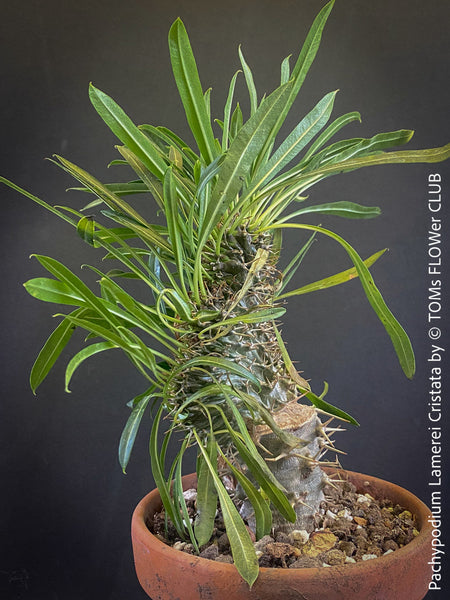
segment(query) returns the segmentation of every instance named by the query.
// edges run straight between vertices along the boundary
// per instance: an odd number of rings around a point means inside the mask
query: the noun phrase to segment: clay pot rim
[[[370,488],[390,489],[390,494],[381,494],[396,503],[397,497],[401,494],[404,508],[414,513],[418,520],[420,528],[419,535],[406,545],[388,554],[370,560],[325,567],[303,567],[299,569],[288,569],[265,567],[259,567],[260,576],[268,573],[272,577],[288,578],[292,576],[310,578],[313,574],[324,573],[331,577],[345,572],[369,571],[374,564],[380,565],[382,561],[386,565],[407,559],[409,555],[414,556],[422,545],[424,553],[429,545],[433,528],[433,524],[428,520],[432,514],[429,508],[416,496],[404,488],[376,477],[340,469],[338,472],[349,480],[368,483]],[[154,489],[142,499],[136,507],[132,517],[132,526],[149,548],[154,547],[158,552],[172,556],[177,553],[177,563],[185,564],[186,568],[191,568],[193,563],[202,565],[213,571],[228,571],[236,574],[236,565],[211,560],[177,550],[161,541],[148,529],[145,522],[150,513],[149,506],[152,501],[156,501],[159,496],[158,490]],[[189,482],[185,489],[191,488],[196,481],[196,473],[183,476],[183,482]],[[335,469],[323,468],[329,473],[336,473]],[[357,487],[359,493],[370,493],[369,489],[365,492]],[[161,502],[159,497],[159,507]]]

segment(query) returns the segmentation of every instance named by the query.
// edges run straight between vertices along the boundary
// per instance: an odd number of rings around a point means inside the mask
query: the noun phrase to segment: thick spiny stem
[[[327,479],[325,474],[320,468],[320,459],[324,453],[322,424],[314,407],[307,407],[294,400],[273,415],[276,423],[283,430],[299,439],[296,447],[288,446],[266,426],[257,427],[254,433],[260,444],[268,451],[264,455],[268,466],[279,482],[287,491],[287,496],[294,508],[297,516],[296,523],[290,523],[286,521],[275,511],[273,517],[273,528],[277,531],[289,532],[295,529],[304,529],[311,532],[314,528],[314,516],[318,511],[321,503],[324,499],[323,489]],[[245,501],[241,510],[242,516],[252,523],[252,509],[249,502]]]

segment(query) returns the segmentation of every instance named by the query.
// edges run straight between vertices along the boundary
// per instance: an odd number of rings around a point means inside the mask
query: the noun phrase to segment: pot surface
[[[158,491],[154,490],[137,505],[132,520],[132,539],[136,572],[141,585],[152,600],[278,600],[381,600],[423,600],[428,590],[428,584],[431,579],[432,525],[428,520],[431,514],[427,506],[407,490],[383,480],[357,473],[340,470],[339,473],[353,483],[360,492],[370,494],[376,498],[386,497],[404,507],[417,516],[421,533],[413,541],[396,551],[380,558],[357,563],[330,567],[291,569],[261,568],[259,576],[251,590],[232,565],[200,558],[171,548],[153,536],[146,526],[146,521],[162,508]],[[196,474],[183,477],[183,489],[196,488]]]

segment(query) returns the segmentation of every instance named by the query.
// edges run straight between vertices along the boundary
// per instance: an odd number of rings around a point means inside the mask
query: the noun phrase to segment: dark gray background
[[[32,252],[56,256],[77,272],[81,263],[99,259],[68,227],[9,189],[2,189],[2,352],[1,403],[0,586],[1,598],[39,600],[144,599],[133,572],[128,525],[134,504],[153,486],[147,452],[148,422],[144,423],[126,476],[122,475],[117,459],[117,443],[129,410],[124,405],[145,386],[124,359],[113,353],[90,360],[74,378],[71,395],[63,393],[63,362],[33,397],[27,383],[30,365],[54,324],[51,315],[58,309],[33,299],[22,289],[22,281],[44,274],[36,261],[27,259]],[[89,80],[113,96],[138,123],[165,124],[185,137],[187,128],[171,74],[166,41],[169,26],[178,15],[185,20],[198,61],[204,89],[212,85],[213,113],[220,118],[229,80],[238,67],[237,48],[241,41],[261,95],[277,85],[281,60],[298,49],[323,2],[315,0],[157,2],[153,0],[62,1],[1,2],[0,73],[1,173],[53,204],[73,202],[78,207],[84,198],[63,193],[72,181],[43,158],[59,152],[107,182],[116,177],[105,165],[115,157],[114,140],[88,102],[87,87]],[[322,218],[321,223],[342,233],[365,257],[386,246],[391,250],[372,270],[389,304],[411,336],[417,354],[418,372],[412,383],[402,375],[385,332],[372,313],[357,281],[334,289],[290,300],[284,330],[290,352],[320,394],[324,378],[330,385],[329,400],[353,414],[362,425],[341,435],[340,446],[349,453],[342,462],[346,467],[397,482],[429,502],[430,454],[426,415],[428,396],[427,281],[427,176],[434,171],[448,177],[448,165],[383,166],[331,179],[312,190],[316,201],[349,200],[383,207],[383,216],[367,222]],[[384,0],[373,2],[342,0],[334,7],[316,63],[289,118],[291,128],[326,92],[340,88],[334,115],[359,109],[364,123],[348,127],[345,135],[368,135],[384,130],[415,128],[413,148],[436,146],[448,141],[448,39],[449,5],[441,0]],[[328,240],[321,240],[309,255],[295,281],[297,286],[349,267],[345,252]],[[286,236],[286,249],[294,251],[304,239],[297,235]],[[430,598],[446,598],[445,592],[430,594]],[[448,304],[448,276],[444,293]]]

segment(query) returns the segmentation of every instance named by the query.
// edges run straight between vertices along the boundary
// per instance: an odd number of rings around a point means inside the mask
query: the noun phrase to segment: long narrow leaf
[[[43,278],[37,278],[27,281],[24,285],[25,288],[30,295],[42,301],[43,301],[66,305],[80,306],[84,303],[84,299],[69,286],[57,280],[41,277]]]
[[[382,323],[391,340],[399,360],[401,366],[406,376],[411,379],[414,374],[415,370],[415,362],[414,353],[408,336],[396,319],[387,306],[372,277],[367,267],[352,246],[341,237],[333,232],[317,226],[301,224],[284,224],[280,225],[274,224],[271,228],[276,228],[280,227],[304,229],[321,233],[337,241],[347,252],[354,264],[362,285],[370,304]]]
[[[351,122],[357,120],[361,123],[361,116],[359,112],[354,111],[344,114],[336,119],[320,134],[310,147],[302,160],[307,160],[321,148],[322,146],[345,126]]]
[[[174,178],[173,179],[172,168],[169,168],[166,172],[163,185],[165,206],[165,211],[168,227],[170,242],[174,256],[182,289],[187,299],[188,297],[185,283],[184,270],[186,268],[184,247],[179,220],[180,218],[177,201],[177,197]]]
[[[88,358],[106,350],[112,349],[118,347],[110,342],[101,342],[99,343],[92,344],[78,352],[69,362],[66,369],[65,382],[65,392],[70,392],[69,388],[70,382],[74,373],[79,366]]]
[[[251,587],[257,578],[259,571],[259,566],[254,547],[247,529],[233,502],[224,487],[209,458],[208,454],[204,448],[196,432],[194,432],[197,442],[212,476],[218,494],[223,517],[230,544],[235,566],[242,577]]]
[[[198,258],[207,238],[240,190],[243,184],[243,180],[262,147],[273,124],[277,117],[280,107],[284,103],[284,99],[289,93],[292,84],[288,83],[271,94],[264,103],[246,123],[232,143],[222,166],[210,200],[199,236],[198,247]]]
[[[81,297],[87,305],[91,307],[108,322],[113,323],[118,323],[115,319],[104,306],[103,301],[99,298],[84,284],[82,280],[75,275],[66,267],[58,261],[52,258],[40,255],[34,255],[44,268],[45,268],[53,275],[70,288],[72,292]]]
[[[217,509],[217,503],[218,497],[211,472],[204,458],[202,453],[199,454],[197,468],[197,514],[194,531],[199,545],[201,546],[207,543],[211,537],[214,527],[214,521]],[[217,471],[217,444],[212,433],[208,438],[206,452],[213,468]]]
[[[253,75],[250,68],[244,58],[243,54],[241,50],[241,45],[238,49],[239,56],[247,86],[249,92],[251,115],[252,115],[256,112],[258,105],[257,93],[254,82]]]
[[[155,149],[152,143],[145,134],[141,131],[136,126],[117,103],[106,94],[98,89],[91,83],[89,87],[89,97],[94,107],[100,116],[111,130],[144,164],[154,175],[161,179],[167,167],[166,163]]]
[[[333,286],[348,282],[358,276],[358,273],[355,266],[346,270],[335,275],[319,280],[315,282],[277,296],[279,300],[320,290],[326,289]],[[366,259],[364,263],[368,268],[377,261],[384,253],[387,249],[383,249]]]
[[[30,386],[34,394],[36,390],[48,374],[51,369],[71,338],[75,328],[73,323],[69,319],[65,318],[55,329],[45,343],[33,365],[30,375]],[[81,311],[78,309],[70,314],[79,315]]]
[[[282,169],[299,154],[299,153],[322,128],[329,118],[332,110],[336,94],[336,92],[330,92],[308,113],[289,135],[266,164],[261,167],[255,175],[251,188],[247,193],[248,195],[270,180]]]
[[[270,533],[272,525],[272,514],[268,502],[263,498],[261,494],[247,477],[235,467],[232,464],[222,451],[221,455],[228,465],[235,478],[241,486],[244,491],[254,510],[256,525],[256,539],[258,540]]]
[[[137,433],[145,411],[149,402],[153,395],[148,391],[134,399],[132,412],[129,417],[120,438],[118,456],[119,454],[119,461],[123,471],[125,473],[135,441]]]
[[[314,205],[300,209],[278,220],[278,223],[285,222],[297,216],[304,214],[324,214],[342,217],[352,219],[365,219],[377,217],[382,213],[379,207],[368,207],[354,203],[345,201],[338,201],[336,202],[318,205]]]
[[[185,538],[185,530],[180,513],[175,507],[170,491],[170,487],[165,478],[164,473],[164,466],[161,462],[165,454],[160,455],[158,447],[158,438],[159,426],[162,416],[164,406],[162,403],[154,418],[150,436],[149,448],[152,474],[156,485],[160,494],[163,505],[166,513],[176,528],[181,537]]]
[[[317,53],[320,43],[323,30],[329,15],[334,5],[334,0],[332,0],[324,6],[315,19],[311,27],[301,51],[292,72],[291,79],[294,83],[282,109],[279,113],[278,117],[273,126],[271,132],[260,155],[264,155],[280,129],[293,103],[299,92],[311,65]]]
[[[231,110],[236,80],[240,72],[241,71],[237,71],[233,76],[229,86],[229,90],[224,110],[223,130],[222,145],[222,152],[226,152],[228,148],[230,126]]]
[[[203,93],[194,56],[186,30],[182,21],[178,18],[171,27],[169,34],[169,47],[173,72],[189,125],[202,155],[207,165],[215,159],[216,151],[214,136],[204,100]]]

